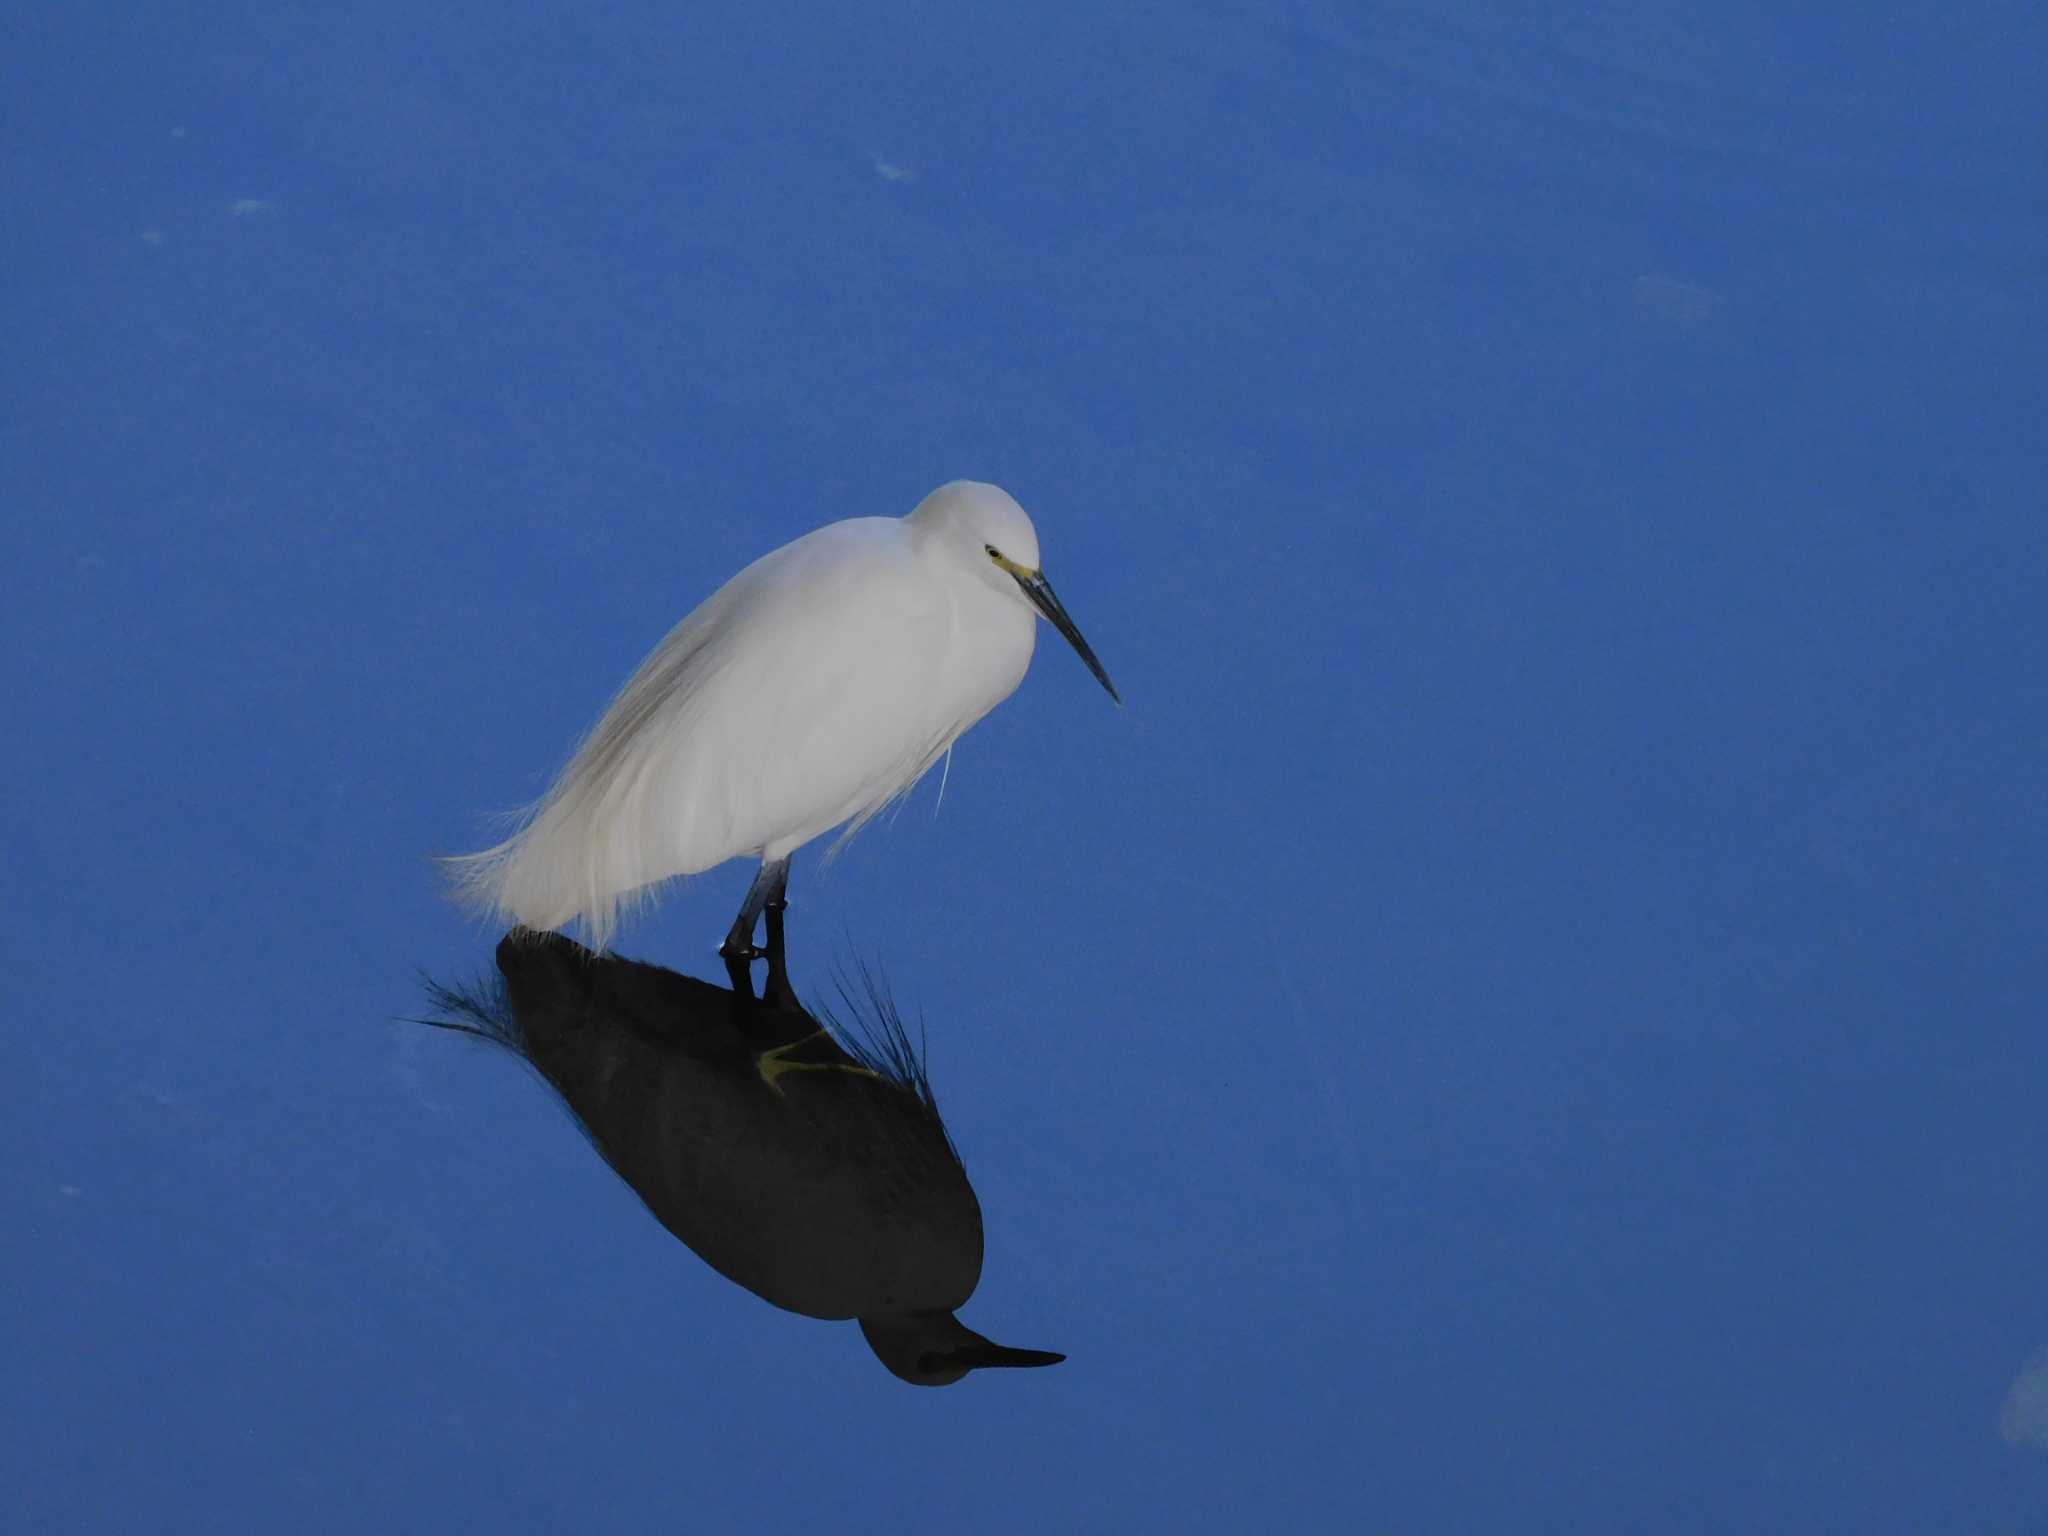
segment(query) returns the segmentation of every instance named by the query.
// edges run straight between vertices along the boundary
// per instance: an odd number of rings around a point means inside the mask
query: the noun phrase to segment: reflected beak
[[[1025,1368],[1049,1366],[1063,1362],[1067,1357],[1062,1353],[1008,1347],[984,1341],[979,1345],[956,1351],[949,1358],[955,1363],[972,1368]]]
[[[1101,664],[1041,572],[1026,571],[1005,561],[1004,565],[1037,611],[1063,635],[1116,703],[1121,706],[1120,696]]]

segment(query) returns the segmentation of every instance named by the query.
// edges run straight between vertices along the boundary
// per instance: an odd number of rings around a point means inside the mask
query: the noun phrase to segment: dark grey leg
[[[735,961],[744,966],[767,952],[754,948],[753,937],[756,924],[763,912],[774,906],[777,916],[772,920],[775,927],[780,928],[780,909],[787,904],[784,900],[790,861],[785,859],[765,862],[750,887],[741,909],[720,950],[730,970]]]

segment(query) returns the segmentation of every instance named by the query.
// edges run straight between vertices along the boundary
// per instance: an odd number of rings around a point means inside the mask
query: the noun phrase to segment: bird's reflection
[[[561,1096],[596,1149],[670,1231],[719,1272],[780,1308],[822,1319],[856,1318],[872,1351],[897,1377],[921,1385],[947,1385],[979,1367],[1050,1365],[1063,1355],[997,1346],[955,1320],[979,1280],[984,1244],[979,1205],[938,1112],[919,1052],[880,989],[869,987],[830,1028],[784,999],[762,1001],[646,963],[593,954],[566,937],[514,930],[496,949],[500,978],[464,992],[432,986],[438,1024],[501,1044],[533,1066]]]

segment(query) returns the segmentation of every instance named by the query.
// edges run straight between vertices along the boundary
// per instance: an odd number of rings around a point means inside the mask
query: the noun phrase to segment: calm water
[[[2048,1152],[2044,988],[2048,407],[2048,21],[2037,6],[1642,7],[1255,5],[822,8],[607,6],[8,6],[0,133],[0,882],[10,1090],[0,1117],[0,1500],[25,1532],[246,1530],[2048,1532]],[[1120,713],[1049,633],[1023,691],[963,741],[947,784],[795,876],[791,960],[807,994],[873,964],[928,1031],[930,1074],[985,1213],[986,1264],[966,1322],[1068,1361],[922,1392],[882,1372],[852,1327],[782,1314],[717,1276],[658,1227],[515,1063],[415,1025],[417,974],[477,975],[495,939],[444,905],[428,864],[537,791],[644,650],[744,561],[831,517],[897,513],[956,475],[999,480],[1035,512],[1052,575],[1129,702]],[[621,947],[702,975],[750,874],[735,865],[677,891]]]

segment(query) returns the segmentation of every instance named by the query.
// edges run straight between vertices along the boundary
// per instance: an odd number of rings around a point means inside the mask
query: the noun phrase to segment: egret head
[[[1007,492],[991,484],[958,479],[928,494],[907,520],[943,548],[948,556],[976,572],[981,580],[1009,600],[1022,601],[1052,624],[1070,643],[1115,702],[1122,703],[1113,683],[1048,583],[1042,571],[1036,532],[1028,514]]]
[[[978,563],[987,565],[986,548],[994,548],[1026,570],[1038,570],[1040,558],[1037,536],[1029,515],[1007,492],[992,484],[958,479],[931,492],[909,516],[913,524],[942,538],[949,549],[974,555]]]
[[[863,1334],[878,1359],[897,1377],[916,1386],[945,1386],[955,1383],[975,1368],[1048,1366],[1065,1360],[1064,1354],[1000,1346],[960,1324],[950,1312],[933,1312],[858,1320]]]

